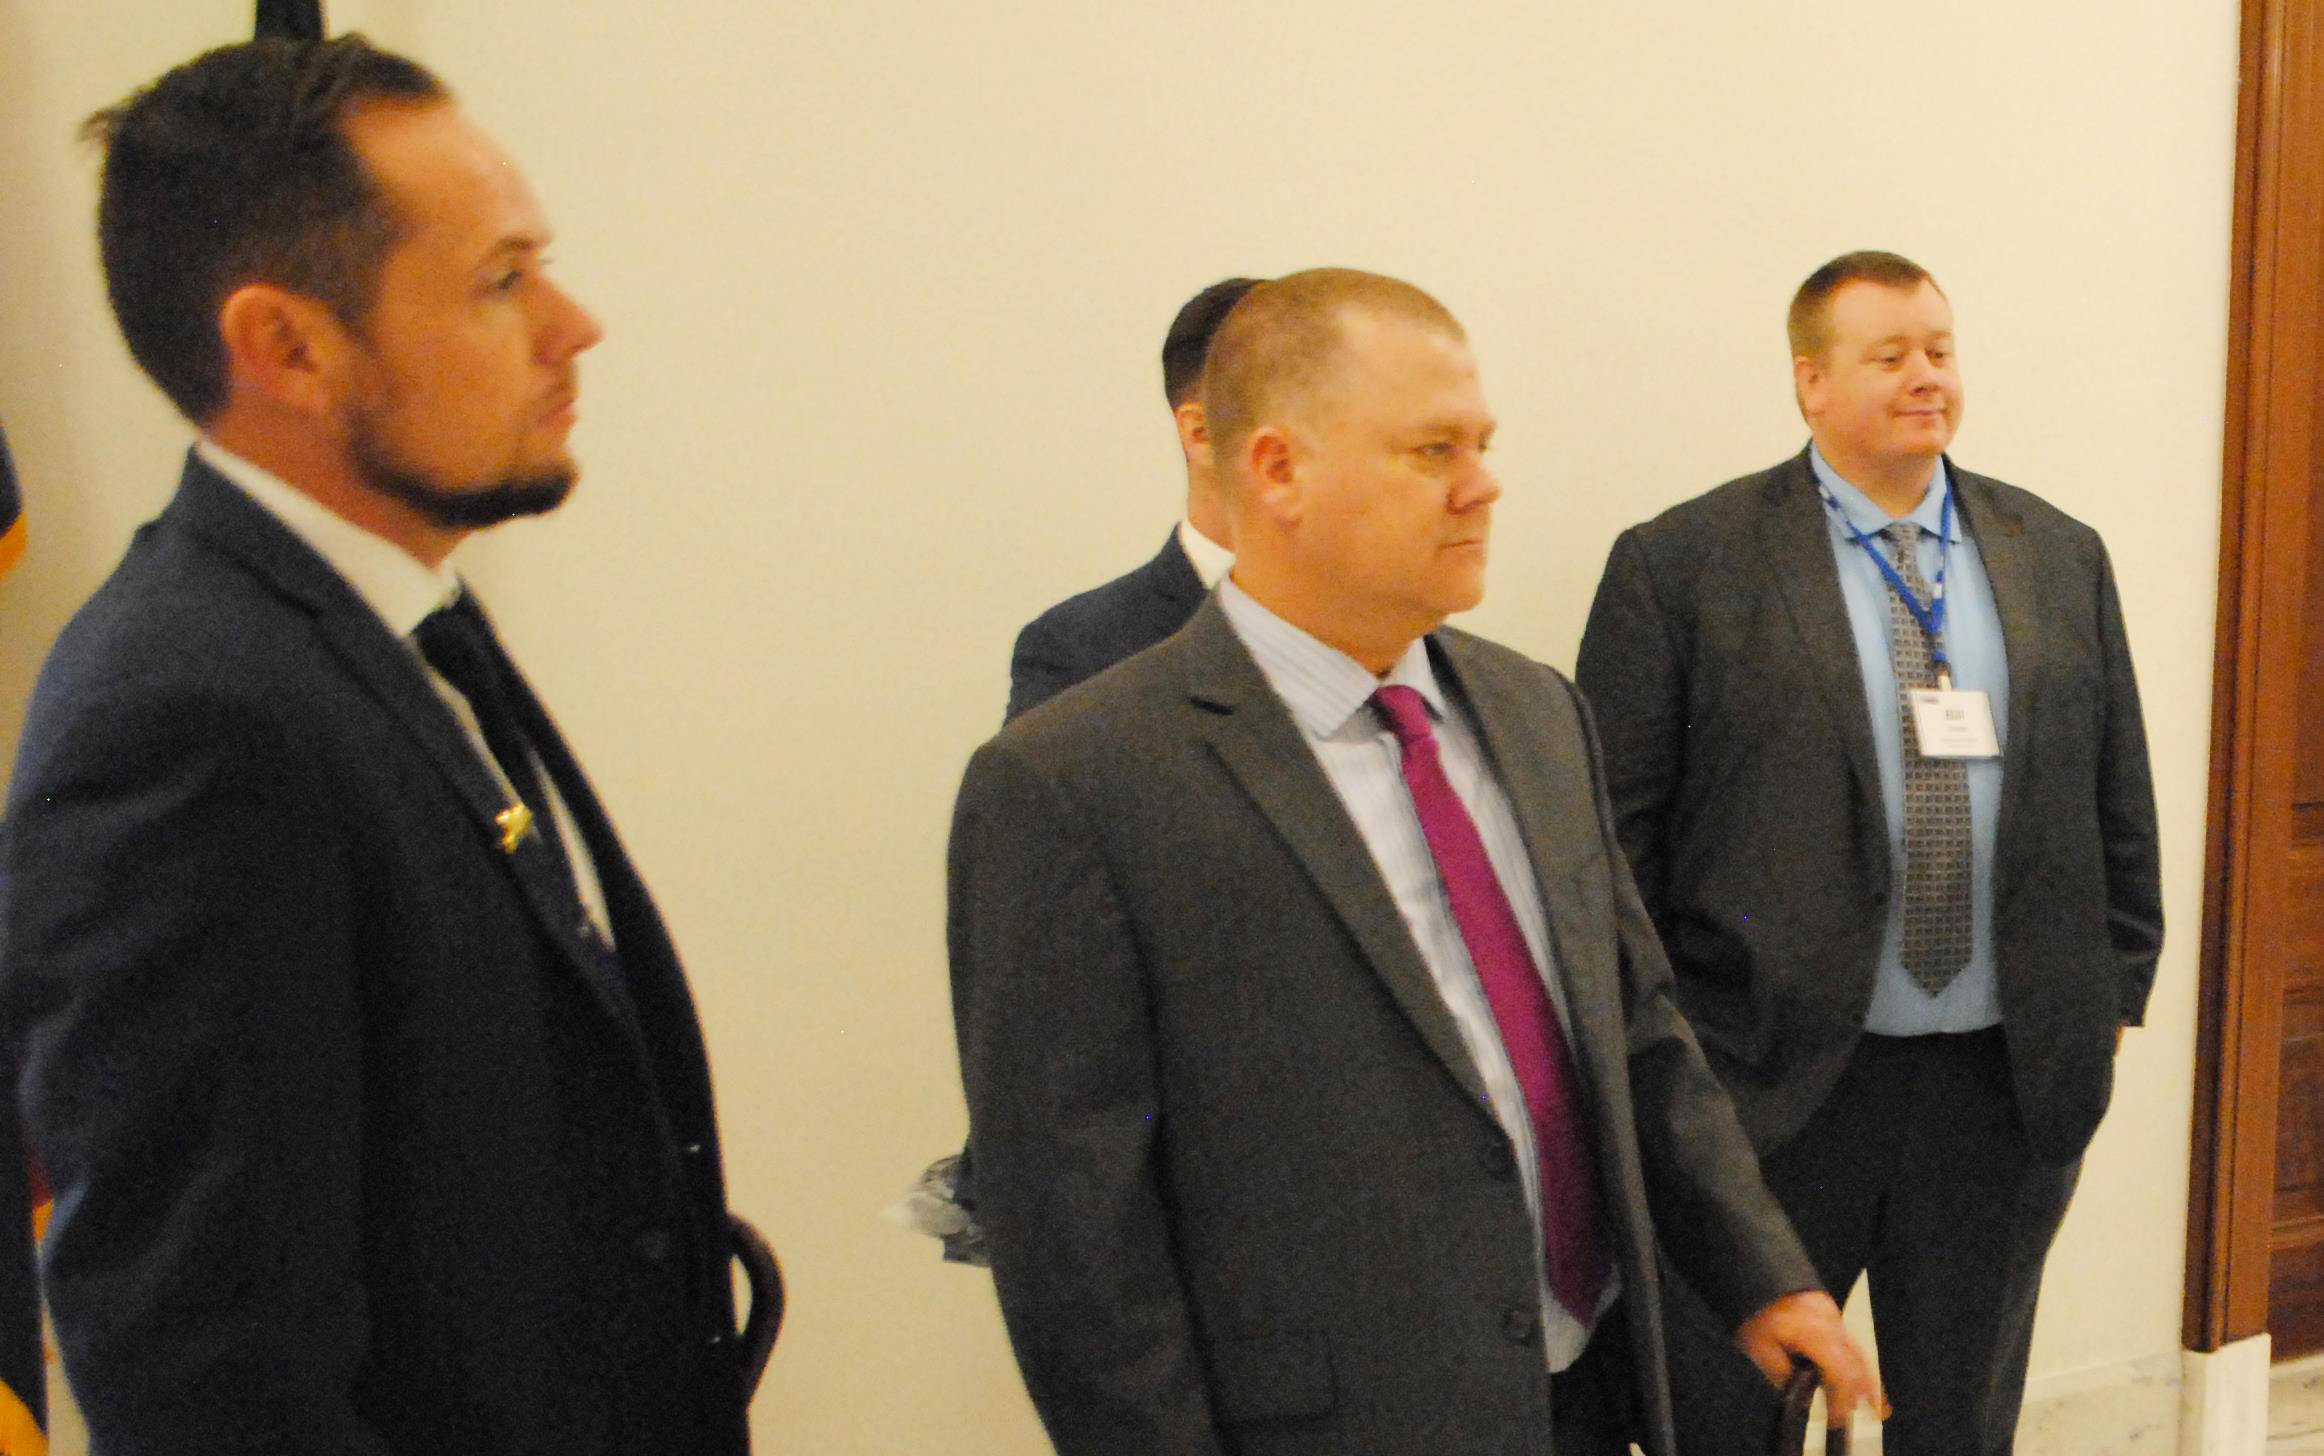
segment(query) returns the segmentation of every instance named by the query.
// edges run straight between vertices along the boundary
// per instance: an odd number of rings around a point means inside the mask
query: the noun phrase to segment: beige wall
[[[687,951],[717,1064],[736,1200],[774,1234],[793,1279],[792,1319],[757,1424],[770,1450],[1004,1454],[1042,1450],[981,1275],[947,1267],[880,1213],[962,1129],[941,948],[942,838],[958,769],[1000,716],[1010,635],[1038,607],[1144,559],[1172,517],[1178,475],[1153,354],[1175,304],[1218,275],[1344,262],[1402,274],[1436,290],[1469,324],[1505,430],[1492,598],[1472,625],[1568,666],[1605,548],[1621,526],[1798,447],[1779,318],[1796,279],[1841,249],[1892,246],[1934,268],[1957,303],[1971,406],[1957,453],[2098,525],[2115,551],[2154,740],[2172,932],[2149,1029],[2136,1034],[2052,1271],[2034,1360],[2037,1386],[2176,1347],[2216,527],[2234,83],[2235,7],[2173,0],[1974,0],[1927,15],[1810,3],[1134,3],[527,4],[341,0],[333,19],[434,62],[523,160],[561,229],[561,272],[610,327],[586,372],[583,492],[558,519],[477,542],[468,562],[593,768]],[[28,481],[33,551],[0,591],[0,749],[12,745],[33,666],[59,623],[164,497],[183,432],[130,367],[103,312],[88,240],[92,166],[69,138],[76,117],[248,22],[241,0],[0,1],[0,406]]]

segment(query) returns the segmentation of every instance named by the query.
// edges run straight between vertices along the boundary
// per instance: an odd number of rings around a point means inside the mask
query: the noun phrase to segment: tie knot
[[[479,612],[464,593],[451,603],[428,614],[413,632],[424,660],[473,703],[480,697],[499,697],[503,690],[496,646]]]
[[[1921,528],[1917,521],[1909,519],[1893,521],[1882,529],[1882,534],[1889,542],[1893,552],[1902,560],[1916,549]]]
[[[1418,690],[1405,685],[1390,685],[1377,689],[1370,701],[1403,747],[1431,741],[1433,736],[1425,701]]]

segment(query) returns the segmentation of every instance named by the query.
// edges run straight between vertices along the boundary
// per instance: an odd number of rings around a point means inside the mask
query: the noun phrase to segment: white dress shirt
[[[1235,560],[1232,550],[1215,542],[1194,527],[1190,520],[1182,520],[1177,529],[1177,540],[1205,590],[1214,589],[1230,572]]]

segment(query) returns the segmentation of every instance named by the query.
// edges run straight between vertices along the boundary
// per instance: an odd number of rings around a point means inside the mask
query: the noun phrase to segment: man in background
[[[1962,470],[1945,457],[1963,406],[1951,308],[1925,269],[1891,253],[1836,258],[1804,281],[1789,311],[1793,380],[1812,443],[1794,459],[1716,489],[1624,534],[1613,548],[1579,654],[1578,681],[1598,714],[1619,838],[1677,973],[1679,1001],[1760,1149],[1769,1181],[1834,1292],[1866,1277],[1894,1416],[1883,1437],[1888,1456],[1992,1456],[2012,1449],[2041,1271],[2109,1091],[2120,1029],[2141,1020],[2162,936],[2155,814],[2139,705],[2111,569],[2098,535],[2023,490]],[[1691,1453],[1738,1452],[1767,1395],[1696,1303],[1678,1298],[1670,1322],[1682,1444]]]
[[[1119,578],[1063,601],[1037,617],[1020,632],[1012,657],[1009,718],[1176,632],[1228,570],[1233,560],[1227,513],[1211,455],[1206,415],[1198,390],[1211,338],[1224,318],[1257,280],[1237,277],[1212,284],[1187,301],[1170,325],[1162,350],[1163,384],[1179,437],[1187,475],[1186,515],[1153,559]]]
[[[596,794],[448,561],[474,530],[556,507],[573,487],[577,362],[600,328],[546,271],[549,226],[518,170],[421,66],[352,38],[228,46],[174,70],[90,123],[105,152],[98,229],[111,302],[132,354],[198,432],[175,497],[59,639],[33,697],[0,842],[0,989],[28,1132],[58,1194],[41,1257],[62,1354],[97,1452],[539,1455],[746,1451],[721,1163],[703,1046],[674,949]]]
[[[1202,391],[1237,555],[1232,574],[1173,638],[1017,718],[971,760],[953,821],[949,914],[956,1022],[997,1291],[1028,1390],[1061,1456],[1215,1456],[1341,1450],[1388,1456],[1497,1451],[1586,1456],[1672,1450],[1654,1250],[1658,1238],[1711,1296],[1771,1380],[1804,1354],[1829,1374],[1838,1412],[1875,1393],[1670,996],[1669,973],[1613,843],[1587,724],[1573,689],[1552,670],[1440,624],[1480,600],[1496,481],[1482,460],[1495,430],[1462,329],[1439,303],[1408,283],[1346,270],[1316,270],[1255,287],[1215,338]]]

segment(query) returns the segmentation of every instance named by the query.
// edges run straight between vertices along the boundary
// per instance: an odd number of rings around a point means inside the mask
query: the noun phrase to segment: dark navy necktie
[[[425,618],[413,634],[426,661],[467,700],[494,758],[530,819],[530,835],[535,836],[579,901],[579,893],[531,747],[514,707],[515,671],[487,621],[466,592]]]

